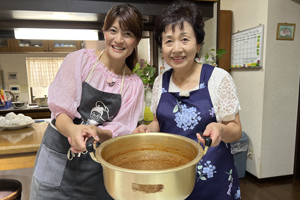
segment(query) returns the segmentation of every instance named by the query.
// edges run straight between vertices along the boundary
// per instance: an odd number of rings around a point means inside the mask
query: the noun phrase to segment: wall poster
[[[248,68],[261,67],[262,62],[263,44],[263,31],[264,27],[263,25],[259,25],[259,26],[251,28],[246,30],[240,31],[237,32],[232,34],[231,55],[231,68]]]

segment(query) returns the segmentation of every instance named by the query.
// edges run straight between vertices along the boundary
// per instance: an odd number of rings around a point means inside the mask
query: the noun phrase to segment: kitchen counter
[[[6,114],[10,112],[15,112],[13,113],[17,114],[21,113],[32,118],[33,119],[50,118],[51,116],[51,112],[48,107],[35,107],[20,109],[16,109],[12,107],[11,108],[3,110],[0,110],[0,114],[1,116],[5,116]]]
[[[40,145],[45,131],[48,125],[45,121],[40,123],[35,123],[28,127],[16,130],[0,129],[0,171],[3,170],[19,169],[26,168],[30,168],[34,166],[35,158],[38,149]]]

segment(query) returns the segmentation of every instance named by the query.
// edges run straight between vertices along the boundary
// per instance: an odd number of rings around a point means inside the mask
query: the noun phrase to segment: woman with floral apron
[[[49,107],[52,112],[52,120],[46,130],[40,147],[37,154],[31,186],[30,200],[37,200],[60,199],[79,200],[87,199],[92,200],[112,200],[105,188],[101,164],[95,162],[85,150],[85,142],[88,137],[93,137],[100,142],[104,141],[112,137],[131,133],[136,126],[142,110],[144,93],[142,80],[136,75],[131,72],[134,66],[133,62],[127,62],[126,58],[135,55],[135,48],[142,35],[142,17],[138,10],[129,4],[114,6],[108,13],[103,27],[106,43],[106,49],[99,54],[92,49],[83,49],[70,54],[66,58],[49,89]],[[83,134],[76,143],[72,135],[68,135],[59,131],[64,124],[58,124],[59,118],[62,114],[72,120],[72,126],[83,130]],[[110,72],[110,63],[121,64],[119,69],[115,68],[119,73]],[[133,26],[141,28],[131,32]],[[63,128],[70,126],[69,121]],[[83,148],[79,146],[79,142],[83,144]]]
[[[197,166],[195,170],[195,186],[193,192],[185,199],[190,200],[206,199],[213,200],[227,200],[240,199],[240,194],[239,181],[233,157],[231,153],[230,143],[238,140],[241,136],[241,126],[238,112],[240,108],[234,83],[231,77],[225,70],[206,64],[197,63],[194,56],[199,52],[204,39],[203,21],[200,10],[195,4],[183,1],[179,1],[172,4],[161,13],[158,17],[155,25],[154,36],[158,44],[162,49],[163,56],[166,62],[171,68],[157,77],[154,84],[151,109],[155,116],[153,122],[148,125],[140,125],[133,133],[144,132],[155,132],[159,131],[181,135],[196,141],[200,140],[204,144],[203,138],[197,133],[202,132],[204,136],[209,136],[212,140],[212,145]]]

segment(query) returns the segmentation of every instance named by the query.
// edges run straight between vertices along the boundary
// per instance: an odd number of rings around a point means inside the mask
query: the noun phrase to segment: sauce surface
[[[168,169],[180,166],[188,163],[194,159],[190,156],[186,156],[179,153],[177,151],[173,152],[169,149],[152,149],[146,148],[144,149],[139,149],[120,153],[106,160],[108,162],[113,165],[124,168],[128,169],[141,170],[159,170]]]

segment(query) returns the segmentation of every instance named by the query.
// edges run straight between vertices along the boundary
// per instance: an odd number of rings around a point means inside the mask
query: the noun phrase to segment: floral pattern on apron
[[[161,132],[171,133],[181,135],[197,141],[196,132],[203,132],[208,124],[216,121],[215,113],[208,89],[208,81],[214,69],[214,67],[204,63],[201,70],[199,89],[191,92],[189,95],[182,95],[178,92],[173,93],[169,92],[169,84],[173,69],[171,69],[163,74],[162,81],[162,92],[156,113]],[[223,200],[240,199],[240,190],[238,176],[230,146],[229,144],[222,142],[216,147],[210,147],[207,153],[197,165],[195,170],[196,176],[195,183],[195,187],[193,191],[187,199],[190,200],[206,199],[215,200]]]

